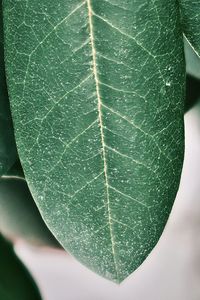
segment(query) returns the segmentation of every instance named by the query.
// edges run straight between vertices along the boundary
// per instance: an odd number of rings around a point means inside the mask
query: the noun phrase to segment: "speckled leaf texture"
[[[4,9],[7,76],[18,149],[25,174],[30,189],[44,219],[51,230],[64,247],[82,263],[104,277],[119,283],[141,264],[158,241],[168,218],[179,184],[184,148],[183,118],[185,74],[182,31],[180,25],[179,7],[176,0],[143,1],[139,0],[92,0],[82,1],[72,0],[44,1],[4,0]]]
[[[15,161],[17,155],[15,142],[14,137],[13,128],[10,110],[8,97],[6,84],[5,71],[4,62],[3,39],[3,30],[2,7],[2,1],[0,0],[0,176],[4,174],[11,168]]]
[[[0,293],[0,300],[41,300],[39,292],[32,278],[26,269],[21,262],[17,257],[11,245],[8,241],[4,239],[0,233]]]
[[[180,4],[180,8],[182,20],[183,30],[186,37],[195,51],[198,56],[200,56],[200,1],[198,0],[179,0]]]

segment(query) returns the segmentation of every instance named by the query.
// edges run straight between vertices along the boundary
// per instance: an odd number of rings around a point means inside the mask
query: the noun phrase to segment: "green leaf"
[[[186,83],[186,91],[185,108],[185,113],[189,110],[199,101],[200,101],[200,79],[198,79],[192,76],[188,75],[187,74]]]
[[[6,172],[7,172],[10,167],[14,164],[17,155],[15,142],[14,137],[13,128],[10,110],[6,84],[5,73],[4,61],[3,40],[3,26],[2,13],[1,0],[0,2],[0,176]]]
[[[14,252],[13,248],[9,242],[7,242],[0,234],[0,293],[0,300],[18,300],[16,299],[24,300],[41,300],[41,298],[37,288],[32,278],[28,272],[20,261],[16,256]]]
[[[184,40],[185,44],[185,51],[186,65],[186,69],[187,73],[199,79],[200,79],[200,58],[193,49],[187,40],[186,39]]]
[[[16,177],[3,176],[0,182],[0,231],[8,238],[12,240],[20,239],[24,239],[28,242],[35,245],[44,246],[49,246],[58,247],[58,243],[52,235],[46,226],[33,200],[26,183],[24,179],[16,179]]]
[[[196,53],[186,38],[184,38],[185,59],[186,61],[186,70],[187,74],[186,81],[186,91],[185,112],[186,112],[193,107],[200,98],[200,58]]]
[[[199,1],[195,0],[179,0],[180,6],[181,15],[182,19],[182,23],[183,31],[185,35],[192,47],[198,56],[200,56],[200,29],[199,31],[200,25],[200,5]]]
[[[79,1],[75,0],[61,1],[20,1],[4,0],[4,9],[7,76],[18,149],[22,164],[29,187],[44,219],[62,245],[80,261],[99,274],[116,282],[120,282],[136,269],[143,261],[158,241],[168,218],[179,184],[183,158],[184,143],[183,134],[183,115],[185,91],[185,71],[182,35],[177,0],[143,1],[95,0]]]
[[[24,173],[22,168],[21,163],[18,157],[15,162],[11,168],[10,168],[6,174],[3,174],[9,177],[17,177],[19,179],[24,179]]]

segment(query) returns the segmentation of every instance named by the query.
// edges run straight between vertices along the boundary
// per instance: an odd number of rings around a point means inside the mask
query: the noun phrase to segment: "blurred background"
[[[200,300],[200,198],[200,104],[197,100],[200,96],[200,61],[186,41],[187,83],[187,96],[185,120],[185,132],[186,142],[185,157],[181,182],[174,206],[165,230],[158,244],[140,268],[135,272],[119,286],[100,277],[84,267],[64,251],[55,248],[30,246],[30,243],[22,241],[24,239],[15,239],[15,249],[18,255],[28,268],[38,285],[44,300],[118,300],[147,300]],[[33,226],[35,219],[30,217],[28,213],[23,213],[27,219],[27,231],[29,226],[37,231],[37,226]],[[16,232],[25,230],[24,225],[20,223],[20,216],[14,226]],[[9,237],[10,233],[8,226],[5,226],[6,230],[5,234]],[[55,241],[48,236],[49,245],[54,244]],[[192,103],[196,103],[191,110],[189,109]],[[0,227],[4,226],[2,217]],[[10,220],[4,220],[5,222],[11,223]],[[1,201],[1,210],[3,207],[3,202]],[[15,208],[8,208],[17,210],[17,203]],[[28,238],[31,239],[30,233]],[[26,231],[22,234],[26,235]]]

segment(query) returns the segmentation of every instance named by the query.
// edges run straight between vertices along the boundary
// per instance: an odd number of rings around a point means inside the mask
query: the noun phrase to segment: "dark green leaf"
[[[15,254],[13,248],[9,242],[7,242],[0,234],[0,299],[3,300],[41,300],[41,298],[37,288],[30,275]]]
[[[186,39],[184,39],[185,45],[185,50],[186,66],[186,70],[188,74],[192,75],[192,76],[197,78],[200,79],[200,58],[194,50],[190,45]]]
[[[183,158],[183,120],[185,72],[182,35],[177,1],[173,0],[146,1],[96,0],[20,1],[4,0],[4,9],[7,75],[18,148],[25,175],[34,198],[47,224],[64,247],[88,267],[109,279],[120,282],[141,264],[157,242],[168,218],[179,184]]]
[[[199,101],[200,97],[200,79],[198,79],[192,76],[188,75],[187,74],[186,83],[186,94],[185,109],[185,113],[190,109]]]
[[[15,179],[8,176],[4,177],[4,175],[0,182],[0,231],[7,237],[12,240],[20,238],[25,240],[33,244],[43,246],[51,246],[58,247],[58,243],[52,235],[48,229],[43,221],[39,212],[32,198],[26,183],[23,179]]]
[[[21,163],[18,157],[17,159],[13,165],[8,171],[6,174],[3,174],[9,177],[13,177],[13,176],[18,178],[20,179],[24,179],[24,173],[22,168]]]
[[[13,165],[16,159],[16,147],[14,139],[13,129],[10,110],[7,92],[6,82],[5,75],[4,58],[3,43],[3,28],[2,11],[2,7],[1,5],[2,1],[0,0],[0,176],[6,172],[7,172],[9,168]]]

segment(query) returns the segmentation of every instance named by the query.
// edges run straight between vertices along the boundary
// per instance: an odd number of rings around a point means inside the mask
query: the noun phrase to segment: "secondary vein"
[[[97,55],[95,47],[94,35],[94,31],[92,17],[93,19],[93,13],[91,4],[91,0],[86,0],[88,9],[89,27],[91,46],[92,50],[93,66],[93,70],[96,88],[96,91],[98,103],[98,112],[99,124],[101,136],[102,152],[104,168],[105,182],[106,189],[107,205],[108,217],[109,223],[109,227],[111,239],[113,258],[117,277],[119,278],[119,274],[116,260],[115,245],[113,230],[112,226],[112,222],[110,206],[109,185],[107,171],[107,166],[105,140],[103,127],[102,106],[102,102],[100,93],[98,73],[97,70]]]

